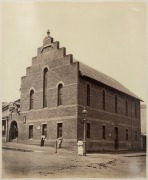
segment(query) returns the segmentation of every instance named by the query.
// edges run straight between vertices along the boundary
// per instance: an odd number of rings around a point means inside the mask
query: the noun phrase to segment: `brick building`
[[[37,56],[32,58],[32,65],[26,68],[26,75],[21,78],[20,114],[14,112],[8,126],[8,130],[11,126],[12,121],[16,122],[18,130],[18,141],[20,142],[34,144],[40,144],[40,141],[42,134],[45,138],[45,144],[53,146],[56,139],[61,136],[63,137],[63,147],[68,148],[76,148],[76,144],[79,137],[83,138],[82,110],[85,108],[88,112],[86,124],[86,143],[87,151],[112,150],[118,149],[119,150],[136,150],[140,149],[141,134],[140,119],[140,99],[117,81],[110,77],[82,63],[75,60],[71,54],[67,55],[66,52],[66,48],[59,48],[59,42],[55,42],[48,31],[47,35],[43,41],[43,45],[37,51]]]

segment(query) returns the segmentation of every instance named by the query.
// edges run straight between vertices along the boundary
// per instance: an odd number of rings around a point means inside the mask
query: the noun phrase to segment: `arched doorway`
[[[10,126],[9,135],[9,142],[13,141],[17,141],[18,135],[18,131],[17,122],[16,121],[12,121]]]

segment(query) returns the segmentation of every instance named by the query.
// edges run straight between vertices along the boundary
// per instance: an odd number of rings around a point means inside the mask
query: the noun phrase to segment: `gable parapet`
[[[53,60],[61,57],[66,56],[66,48],[64,47],[60,48],[58,50],[54,51],[53,56]]]
[[[32,58],[32,65],[36,65],[37,63],[37,57],[38,56]]]
[[[53,50],[59,49],[60,44],[59,41],[55,41],[57,42],[53,42]]]
[[[45,46],[49,44],[53,43],[54,39],[51,37],[50,36],[46,36],[43,41],[43,46]]]
[[[22,76],[21,79],[22,80],[26,79],[26,76]]]
[[[31,74],[31,67],[32,66],[26,68],[26,76],[30,74]]]
[[[37,57],[40,53],[41,55],[41,51],[43,47],[42,45],[41,47],[37,48]]]

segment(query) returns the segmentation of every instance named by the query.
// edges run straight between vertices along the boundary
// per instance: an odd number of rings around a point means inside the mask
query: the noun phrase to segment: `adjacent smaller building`
[[[13,141],[17,142],[18,138],[18,123],[13,119],[17,119],[18,121],[20,114],[20,99],[17,100],[13,102],[8,103],[4,103],[6,104],[2,107],[2,141],[6,142],[9,141]]]

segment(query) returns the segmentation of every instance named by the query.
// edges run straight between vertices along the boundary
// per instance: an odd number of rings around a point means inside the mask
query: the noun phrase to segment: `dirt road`
[[[3,178],[17,178],[15,177],[21,178],[25,177],[26,178],[38,178],[36,177],[43,178],[45,177],[52,178],[56,177],[61,178],[76,178],[80,177],[87,178],[146,178],[146,156],[138,156],[134,154],[130,155],[124,154],[89,154],[85,157],[86,156],[79,156],[75,153],[61,153],[55,154],[57,153],[39,152],[41,151],[33,152],[23,152],[7,150],[3,150],[3,155],[2,153],[3,161],[3,170],[2,174]]]

